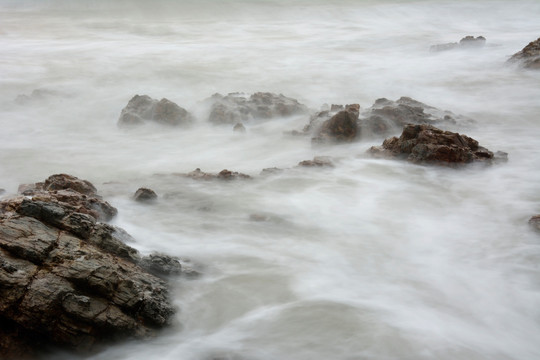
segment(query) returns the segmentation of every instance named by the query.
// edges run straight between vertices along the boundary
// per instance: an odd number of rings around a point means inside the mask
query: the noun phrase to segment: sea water
[[[199,279],[171,278],[171,299],[179,310],[171,326],[153,339],[114,345],[87,358],[94,359],[246,359],[540,359],[540,236],[527,226],[528,218],[540,212],[540,73],[504,64],[509,57],[540,36],[540,1],[278,1],[18,1],[0,0],[0,186],[13,195],[19,184],[42,181],[53,173],[66,173],[90,180],[120,213],[112,223],[127,230],[136,240],[129,244],[145,254],[157,251],[187,259],[203,274]],[[206,120],[205,99],[216,93],[280,92],[316,110],[324,104],[359,103],[365,109],[381,96],[394,100],[404,96],[475,119],[475,123],[458,129],[491,150],[508,152],[508,163],[459,169],[421,166],[366,156],[368,147],[382,143],[382,137],[328,147],[312,147],[309,137],[289,137],[284,132],[303,129],[309,118],[301,116],[246,123],[246,134],[233,133],[231,126],[211,126]],[[135,94],[170,99],[198,116],[197,124],[186,130],[149,125],[127,130],[116,127],[120,111]],[[225,182],[197,181],[176,175],[197,169],[214,173],[226,168],[251,175],[252,180]],[[487,37],[484,48],[431,53],[430,45],[458,41],[467,35]],[[142,185],[158,192],[158,202],[148,205],[136,204],[130,196]],[[318,156],[332,156],[335,168],[297,168],[298,162]],[[259,175],[263,167],[286,169],[272,176]],[[74,355],[56,354],[52,358],[70,358]]]

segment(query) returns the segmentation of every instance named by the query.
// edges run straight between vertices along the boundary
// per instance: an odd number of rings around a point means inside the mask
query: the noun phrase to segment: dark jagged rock
[[[334,163],[332,161],[330,157],[324,156],[317,156],[312,160],[306,160],[299,162],[298,166],[305,167],[334,167]]]
[[[312,143],[347,142],[354,141],[358,134],[358,119],[360,107],[358,104],[347,105],[345,110],[340,111],[329,119],[322,123],[316,134],[312,139]]]
[[[135,201],[142,202],[150,202],[156,200],[158,197],[156,193],[152,190],[148,188],[139,188],[135,193],[133,197]]]
[[[428,105],[408,97],[402,97],[396,101],[393,101],[383,98],[376,100],[372,107],[363,112],[362,116],[359,122],[359,126],[363,135],[367,136],[372,135],[384,136],[397,133],[407,124],[432,125],[455,125],[459,124],[466,125],[475,121],[460,115],[456,115],[449,111],[444,111]]]
[[[213,95],[208,101],[211,104],[210,113],[208,120],[215,124],[235,124],[249,121],[253,119],[269,119],[279,117],[285,117],[302,114],[307,114],[308,110],[307,107],[301,104],[296,100],[283,95],[264,92],[257,92],[248,97],[248,95],[239,93],[232,93],[225,96],[218,94]]]
[[[372,155],[387,157],[404,158],[413,163],[446,165],[470,163],[474,161],[492,161],[496,159],[493,153],[485,148],[480,146],[477,141],[465,135],[461,135],[457,133],[442,130],[429,125],[416,125],[408,124],[404,129],[402,134],[399,138],[395,137],[387,139],[383,142],[382,146],[376,147],[372,147],[369,151]],[[500,153],[499,157],[503,157],[504,153]]]
[[[470,48],[479,48],[484,46],[486,42],[486,38],[482,36],[475,37],[470,35],[463,38],[458,42],[441,44],[434,45],[430,47],[430,52],[438,52],[457,49]]]
[[[536,215],[532,217],[531,217],[528,222],[531,227],[537,231],[540,232],[540,215]]]
[[[216,179],[225,180],[250,179],[252,177],[242,173],[232,171],[225,169],[221,171],[217,174],[207,173],[200,170],[200,168],[198,168],[193,171],[189,173],[185,174],[185,176],[189,177],[196,180],[212,180]]]
[[[511,63],[518,63],[522,66],[526,68],[533,69],[540,69],[540,37],[536,40],[531,42],[520,51],[512,56],[508,61]]]
[[[122,111],[118,123],[119,126],[130,126],[139,125],[149,121],[161,124],[173,126],[186,126],[191,125],[194,121],[193,116],[183,108],[179,106],[175,103],[169,100],[164,98],[158,101],[146,95],[135,95],[128,103],[126,107]]]
[[[14,357],[18,358],[40,352],[47,345],[56,346],[80,352],[84,352],[111,341],[129,338],[141,339],[155,334],[158,329],[168,324],[175,310],[168,298],[168,288],[166,282],[145,270],[140,254],[123,241],[133,241],[126,232],[119,228],[96,221],[101,217],[94,210],[91,199],[99,200],[92,183],[62,174],[61,179],[68,179],[73,186],[65,186],[65,183],[52,181],[60,176],[51,177],[41,185],[34,186],[32,197],[18,196],[0,202],[0,344],[0,358]],[[74,191],[73,187],[88,194]],[[50,184],[64,184],[58,187]]]

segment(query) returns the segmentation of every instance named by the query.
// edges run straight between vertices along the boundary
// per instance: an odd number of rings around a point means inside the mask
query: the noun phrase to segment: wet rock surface
[[[188,111],[169,100],[164,98],[158,101],[146,95],[135,95],[128,103],[126,107],[122,111],[118,123],[119,126],[133,126],[140,125],[146,122],[152,122],[165,125],[176,126],[189,126],[194,122],[194,118]]]
[[[140,202],[151,202],[157,199],[158,195],[151,189],[147,188],[139,188],[135,193],[133,197],[135,201]]]
[[[296,100],[285,96],[266,92],[259,92],[249,95],[238,93],[232,93],[225,96],[218,94],[213,95],[208,101],[211,105],[208,121],[215,124],[228,124],[233,125],[256,119],[269,119],[279,117],[285,117],[309,113],[307,107]]]
[[[90,196],[101,202],[90,183],[65,174],[51,176],[44,182],[41,190],[34,190],[34,195],[13,197],[0,202],[0,300],[0,354],[7,358],[33,354],[48,346],[60,347],[79,352],[89,351],[99,345],[126,338],[144,338],[155,335],[158,329],[170,323],[175,310],[168,298],[168,287],[165,281],[147,270],[146,266],[147,260],[139,255],[138,251],[126,244],[132,238],[120,228],[97,221],[103,218],[90,200]],[[169,256],[161,255],[160,262],[179,273],[182,269]],[[63,184],[58,189],[50,184]]]
[[[526,68],[533,69],[540,69],[540,37],[536,40],[531,42],[520,51],[512,56],[508,61],[511,63],[518,63],[522,66]]]
[[[500,152],[496,158],[494,153],[483,147],[479,146],[477,141],[465,135],[439,129],[429,125],[417,125],[409,124],[404,127],[403,132],[400,137],[394,137],[384,140],[382,146],[369,148],[368,152],[376,156],[407,159],[410,162],[422,164],[437,164],[441,165],[464,164],[476,161],[487,162],[504,158],[505,154]]]
[[[482,36],[475,37],[470,35],[466,36],[459,41],[459,43],[455,42],[451,43],[439,44],[431,46],[430,49],[431,52],[438,52],[451,50],[458,49],[475,48],[479,48],[484,47],[486,42],[486,38]]]

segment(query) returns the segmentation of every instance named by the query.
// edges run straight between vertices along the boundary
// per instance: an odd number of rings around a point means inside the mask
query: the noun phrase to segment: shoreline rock
[[[85,353],[112,342],[129,338],[142,339],[156,335],[159,329],[170,324],[176,310],[170,301],[168,283],[148,270],[146,257],[141,257],[138,251],[125,243],[132,238],[123,229],[98,221],[108,219],[116,214],[116,209],[108,204],[107,209],[114,209],[105,216],[95,209],[95,201],[104,204],[91,183],[65,174],[50,176],[44,183],[34,184],[33,195],[11,197],[0,202],[0,322],[0,352],[5,358],[26,356],[30,358],[50,346]],[[177,259],[161,254],[160,261],[175,269],[174,274],[182,273],[182,266]]]
[[[513,55],[507,62],[510,63],[517,63],[521,66],[528,69],[540,69],[540,37],[527,45],[520,51]]]

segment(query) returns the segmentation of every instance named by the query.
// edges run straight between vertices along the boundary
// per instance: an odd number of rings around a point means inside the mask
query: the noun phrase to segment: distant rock
[[[411,162],[419,164],[434,164],[443,165],[464,164],[477,161],[486,162],[505,158],[506,153],[498,153],[496,158],[494,153],[483,147],[479,146],[477,141],[465,135],[461,135],[457,133],[442,130],[429,125],[415,125],[409,124],[404,127],[403,132],[399,138],[395,137],[384,140],[382,146],[374,147],[370,148],[369,152],[375,156],[406,159]]]
[[[312,160],[306,160],[299,162],[298,166],[305,167],[334,167],[334,163],[332,161],[330,157],[324,156],[317,156]]]
[[[222,170],[218,174],[208,173],[201,171],[199,167],[193,171],[184,175],[188,177],[197,180],[216,180],[214,179],[223,180],[229,180],[248,179],[252,178],[249,175],[237,172],[230,171],[226,169]]]
[[[16,96],[15,103],[22,105],[26,105],[43,102],[53,99],[58,98],[67,97],[68,95],[55,90],[45,89],[34,89],[30,95],[23,94]]]
[[[146,122],[153,122],[165,125],[176,126],[186,126],[191,125],[194,121],[193,116],[183,108],[171,101],[164,98],[158,101],[146,95],[135,95],[128,103],[126,107],[122,111],[118,123],[119,126],[133,126],[142,124]]]
[[[348,142],[354,141],[358,134],[358,119],[360,107],[358,104],[347,105],[345,110],[340,111],[329,119],[323,122],[312,139],[312,143],[320,144],[323,143]]]
[[[265,168],[261,171],[260,175],[273,175],[281,173],[285,170],[284,169],[275,167],[271,167],[273,168]]]
[[[256,119],[270,119],[280,117],[286,117],[308,113],[307,107],[301,104],[296,100],[283,95],[264,92],[260,92],[249,95],[238,93],[231,93],[225,96],[216,94],[207,100],[210,104],[210,109],[209,122],[216,124],[230,124],[232,125]]]
[[[241,133],[245,133],[246,131],[246,129],[242,123],[236,123],[233,128],[233,131],[236,132]]]
[[[156,200],[158,197],[156,193],[151,189],[147,188],[139,188],[135,193],[133,197],[135,201],[142,202],[150,202]]]
[[[45,182],[34,185],[33,195],[12,197],[0,202],[0,358],[21,358],[41,353],[49,345],[79,352],[86,352],[95,349],[97,345],[128,338],[142,339],[156,335],[156,330],[170,323],[175,310],[168,296],[168,284],[146,270],[147,260],[139,255],[138,251],[126,244],[131,238],[124,230],[98,221],[110,218],[117,211],[98,196],[92,183],[64,174],[50,176]],[[159,262],[174,267],[178,265],[164,257]]]
[[[396,101],[389,100],[385,98],[381,98],[375,101],[373,105],[361,114],[359,125],[363,136],[384,136],[394,134],[402,130],[404,126],[408,124],[429,125],[439,126],[442,125],[469,125],[475,122],[472,119],[433,107],[408,97],[402,97]]]
[[[434,45],[430,47],[430,52],[438,52],[452,50],[457,49],[480,48],[484,46],[486,42],[486,38],[482,36],[475,37],[470,35],[461,39],[459,42],[440,44]]]
[[[535,215],[529,219],[529,225],[534,229],[539,232],[540,232],[540,215]]]
[[[525,68],[532,69],[540,69],[540,37],[536,40],[531,42],[520,51],[512,56],[507,62],[513,63],[517,63]]]

